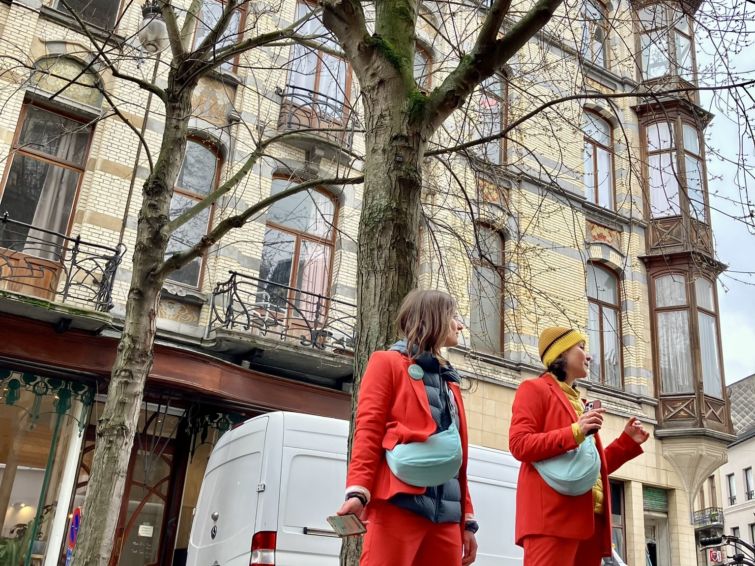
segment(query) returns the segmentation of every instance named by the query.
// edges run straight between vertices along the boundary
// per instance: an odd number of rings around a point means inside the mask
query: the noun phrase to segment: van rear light
[[[275,566],[275,553],[277,534],[275,531],[262,531],[254,534],[252,540],[250,566]]]

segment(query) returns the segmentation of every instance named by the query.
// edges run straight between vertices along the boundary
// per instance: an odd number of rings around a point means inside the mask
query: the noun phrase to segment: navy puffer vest
[[[458,476],[438,486],[428,487],[423,495],[399,494],[390,499],[391,503],[415,513],[435,523],[457,523],[461,521],[462,514],[460,482]],[[460,381],[457,371],[449,364],[443,367],[431,353],[425,352],[413,361],[424,370],[423,380],[428,398],[430,409],[439,431],[445,430],[450,426],[452,415],[450,404],[454,405],[453,415],[458,413],[453,397],[446,383],[450,381],[458,383]],[[405,342],[399,341],[390,348],[407,354]],[[408,374],[406,379],[411,379]]]

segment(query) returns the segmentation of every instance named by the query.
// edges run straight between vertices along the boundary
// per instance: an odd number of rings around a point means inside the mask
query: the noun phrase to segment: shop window
[[[589,346],[593,358],[590,364],[590,380],[617,388],[622,388],[621,322],[620,297],[619,281],[615,274],[610,270],[592,263],[587,263],[587,290],[589,311],[588,322],[588,332]]]
[[[218,23],[226,6],[226,2],[219,0],[205,0],[202,5],[198,18],[194,39],[193,48],[197,49],[211,31]],[[213,54],[225,48],[235,45],[241,40],[243,33],[241,28],[243,19],[243,7],[237,7],[233,11],[225,31],[218,39],[212,48]],[[238,58],[237,56],[230,61],[225,62],[221,65],[221,69],[229,71],[232,70]]]
[[[606,6],[599,0],[585,0],[582,7],[582,14],[583,24],[582,35],[580,45],[580,54],[584,59],[601,67],[607,67],[607,42],[609,29],[608,14]]]
[[[500,134],[506,126],[507,114],[507,104],[508,86],[506,81],[502,76],[494,75],[483,82],[479,90],[479,130],[475,133],[481,138]],[[506,150],[505,138],[500,138],[486,143],[481,146],[482,157],[492,164],[499,165],[505,160]]]
[[[40,563],[49,552],[56,558],[63,542],[62,538],[66,527],[83,432],[82,423],[86,423],[93,392],[84,384],[57,379],[50,379],[31,374],[13,372],[0,368],[0,508],[0,564],[11,566]]]
[[[688,214],[698,222],[707,222],[706,189],[702,145],[699,129],[692,124],[679,120],[652,123],[646,127],[646,136],[648,167],[648,186],[650,214],[652,218],[659,218],[680,215],[686,198]]]
[[[120,4],[120,0],[67,0],[67,4],[84,23],[109,31],[114,29],[119,11]],[[70,14],[70,12],[63,2],[59,1],[56,4],[56,8],[62,12]]]
[[[267,217],[267,227],[264,238],[260,271],[260,291],[256,300],[272,310],[290,314],[312,322],[323,316],[323,302],[329,294],[329,283],[335,237],[336,205],[333,198],[322,190],[307,190],[280,200],[270,207]],[[289,180],[275,178],[272,184],[272,195],[290,186]]]
[[[66,235],[87,159],[91,135],[91,127],[86,123],[29,103],[23,106],[19,123],[10,154],[10,163],[0,201],[0,214],[7,213],[13,219],[28,226],[5,227],[0,234],[0,246],[5,248],[46,259],[56,260],[60,257],[62,240],[58,235]]]
[[[196,139],[188,139],[184,159],[176,183],[170,207],[170,216],[172,220],[185,213],[216,189],[219,173],[220,158],[215,147]],[[207,232],[211,219],[212,207],[207,207],[173,232],[167,246],[166,255],[169,256],[186,251],[196,245]],[[200,285],[203,261],[201,256],[168,276],[169,280],[195,287]]]
[[[666,4],[655,4],[639,10],[638,15],[639,23],[642,75],[643,79],[648,80],[670,75],[675,75],[692,82],[694,78],[694,53],[690,17]]]
[[[589,111],[583,112],[582,127],[585,136],[583,157],[584,163],[584,175],[585,195],[588,201],[611,210],[615,209],[614,182],[613,132],[611,125],[608,121]]]
[[[476,239],[471,251],[472,269],[469,291],[470,310],[469,327],[472,350],[493,355],[502,355],[503,323],[503,240],[500,234],[489,226],[477,223],[475,227]]]

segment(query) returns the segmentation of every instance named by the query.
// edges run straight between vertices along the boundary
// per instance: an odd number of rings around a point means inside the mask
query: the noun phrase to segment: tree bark
[[[418,276],[419,236],[422,177],[421,164],[427,142],[414,118],[413,100],[400,76],[390,80],[377,82],[362,91],[366,129],[365,183],[359,229],[357,269],[357,286],[358,306],[351,419],[353,429],[361,377],[371,353],[384,348],[397,338],[395,322],[400,304],[408,292],[416,287]],[[358,536],[344,539],[341,551],[341,565],[358,566],[361,553],[361,540]],[[350,434],[348,451],[350,455],[352,434]]]
[[[133,256],[133,272],[127,300],[124,326],[111,375],[105,407],[97,425],[96,445],[74,560],[77,566],[105,566],[109,563],[126,480],[127,472],[147,378],[152,366],[158,302],[164,277],[156,275],[164,257],[170,235],[167,230],[173,188],[185,150],[188,121],[191,111],[192,85],[178,85],[173,70],[168,81],[165,127],[158,162],[143,187],[143,200],[138,219],[136,243]]]

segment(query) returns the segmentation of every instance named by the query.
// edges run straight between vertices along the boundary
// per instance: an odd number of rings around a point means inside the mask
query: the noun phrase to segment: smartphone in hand
[[[595,409],[598,409],[602,407],[602,404],[600,400],[593,400],[595,401],[590,401],[585,404],[585,413],[586,413]],[[596,429],[588,432],[587,435],[591,435],[598,431]]]
[[[585,404],[585,412],[588,412],[594,409],[598,409],[602,407],[602,403],[599,399],[594,401],[590,401]]]
[[[325,520],[332,526],[334,531],[339,537],[343,537],[359,535],[366,532],[366,527],[356,515],[352,513],[352,514],[330,516]]]

